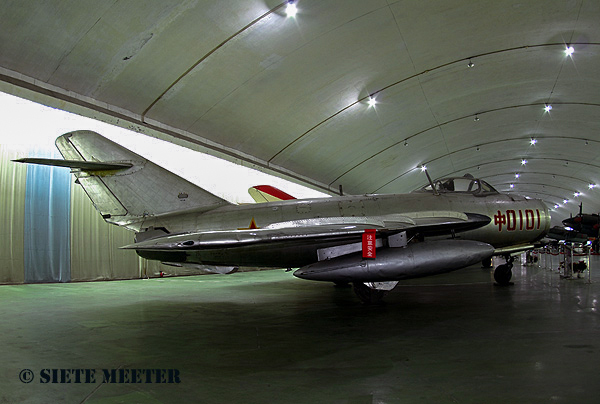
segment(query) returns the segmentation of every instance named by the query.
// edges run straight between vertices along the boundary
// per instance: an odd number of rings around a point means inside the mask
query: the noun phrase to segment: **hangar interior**
[[[577,211],[599,213],[600,152],[600,3],[594,0],[537,1],[491,1],[297,0],[291,16],[288,1],[89,1],[59,0],[43,2],[8,1],[0,10],[0,91],[151,136],[300,183],[327,194],[407,193],[427,183],[421,167],[437,178],[471,173],[504,192],[543,200],[552,212],[553,225]],[[364,308],[343,290],[294,279],[281,271],[134,281],[31,285],[35,283],[138,278],[161,271],[160,266],[117,248],[131,242],[131,233],[105,223],[67,171],[20,166],[9,161],[20,156],[0,144],[0,278],[1,286],[5,364],[1,367],[0,402],[70,401],[85,402],[170,402],[178,394],[182,401],[283,402],[595,402],[598,391],[598,298],[597,279],[565,281],[545,266],[517,266],[513,288],[495,289],[489,273],[476,266],[437,278],[407,282],[393,292],[387,306]],[[16,377],[21,369],[66,368],[179,368],[184,382],[177,385],[25,385]]]

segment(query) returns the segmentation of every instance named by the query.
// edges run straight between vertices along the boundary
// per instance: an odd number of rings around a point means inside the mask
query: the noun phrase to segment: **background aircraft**
[[[571,217],[562,221],[562,224],[567,227],[569,227],[576,232],[584,234],[591,238],[597,238],[599,234],[600,224],[600,216],[597,214],[584,214],[582,211],[582,203],[579,206],[579,213],[575,217]]]
[[[599,250],[599,242],[600,216],[597,214],[586,214],[582,212],[582,204],[579,205],[579,212],[576,216],[565,219],[562,222],[563,226],[555,226],[550,229],[547,237],[556,240],[563,240],[567,242],[585,243],[591,240],[593,249],[596,254]]]
[[[284,268],[300,268],[293,274],[304,279],[353,284],[357,295],[365,302],[377,301],[400,280],[444,273],[490,259],[494,255],[504,255],[508,262],[497,267],[493,275],[499,284],[508,285],[512,275],[510,253],[534,247],[532,243],[543,237],[549,228],[550,220],[547,207],[541,201],[499,193],[487,183],[469,176],[438,180],[418,191],[408,194],[345,196],[315,199],[291,199],[247,205],[233,205],[222,199],[94,132],[77,130],[58,137],[56,144],[65,160],[25,158],[17,161],[69,167],[106,222],[136,231],[135,243],[123,248],[136,250],[140,256],[173,265],[252,266]]]

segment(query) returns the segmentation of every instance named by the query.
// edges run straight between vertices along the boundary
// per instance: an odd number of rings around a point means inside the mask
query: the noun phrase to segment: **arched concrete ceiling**
[[[63,109],[110,117],[114,122],[150,133],[155,131],[306,181],[318,188],[336,191],[341,183],[347,193],[409,192],[426,181],[415,167],[426,165],[433,177],[472,173],[502,190],[544,199],[549,206],[560,205],[554,216],[560,219],[575,211],[580,200],[587,212],[600,212],[599,190],[588,186],[600,182],[600,0],[480,0],[476,1],[298,0],[296,18],[286,17],[285,3],[271,0],[199,1],[195,0],[127,1],[57,0],[41,2],[8,1],[0,10],[0,79],[8,90],[34,99],[42,95],[54,98]],[[565,55],[566,46],[575,48],[571,56]],[[374,108],[367,105],[370,97],[376,100]]]

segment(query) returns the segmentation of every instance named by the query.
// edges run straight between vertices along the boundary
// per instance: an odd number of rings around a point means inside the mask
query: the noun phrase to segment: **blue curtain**
[[[24,279],[26,283],[53,282],[69,282],[71,278],[70,257],[70,189],[71,174],[68,168],[64,168],[45,166],[29,165],[27,170],[25,204],[24,233]]]

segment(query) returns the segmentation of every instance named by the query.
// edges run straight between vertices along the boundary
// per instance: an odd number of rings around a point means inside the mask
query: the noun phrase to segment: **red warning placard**
[[[376,258],[376,229],[366,229],[362,237],[362,254],[363,258]]]

